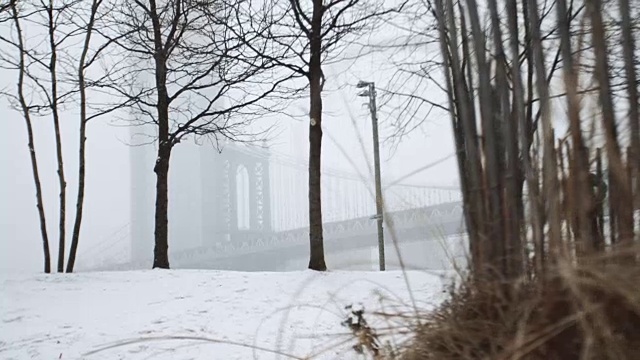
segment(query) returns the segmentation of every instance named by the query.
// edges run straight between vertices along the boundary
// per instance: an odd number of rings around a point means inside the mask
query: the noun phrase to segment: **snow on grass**
[[[144,271],[41,275],[0,275],[0,359],[41,359],[126,360],[247,359],[286,359],[276,351],[301,357],[320,352],[316,359],[350,359],[358,356],[350,347],[355,344],[347,329],[339,324],[348,316],[345,305],[362,304],[367,312],[377,310],[396,311],[413,309],[411,297],[401,272],[331,272],[321,273],[309,271],[270,273],[184,270],[151,270]],[[409,283],[417,307],[424,310],[434,305],[441,297],[444,279],[438,275],[421,272],[407,272]],[[389,326],[381,317],[368,317],[371,326],[380,329]],[[198,340],[201,336],[218,342]]]

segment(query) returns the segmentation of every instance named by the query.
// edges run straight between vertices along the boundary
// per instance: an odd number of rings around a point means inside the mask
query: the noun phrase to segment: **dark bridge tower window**
[[[237,220],[237,226],[238,230],[249,230],[251,226],[251,210],[250,187],[250,178],[246,166],[242,165],[237,165],[236,176],[236,188]]]

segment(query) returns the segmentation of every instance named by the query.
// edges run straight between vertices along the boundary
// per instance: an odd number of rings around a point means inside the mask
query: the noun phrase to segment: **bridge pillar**
[[[266,233],[271,232],[271,215],[269,165],[269,155],[268,150],[249,148],[234,144],[229,144],[220,152],[210,149],[201,157],[202,173],[202,190],[203,194],[202,205],[203,220],[202,224],[203,236],[203,246],[229,241],[244,239],[252,233]],[[238,224],[238,217],[248,215],[249,229],[239,229]],[[248,179],[240,179],[238,174],[241,167],[246,168]],[[238,183],[248,180],[248,194],[242,194],[246,189]],[[244,212],[240,213],[238,209],[248,205],[248,214]],[[239,202],[244,200],[246,195],[249,203],[239,206]]]
[[[203,198],[201,203],[202,221],[202,246],[206,246],[226,241],[225,236],[230,233],[231,213],[231,192],[229,179],[231,167],[231,163],[229,159],[215,150],[210,148],[203,148],[203,153],[201,157],[202,172],[201,183]]]
[[[130,237],[131,245],[131,261],[149,261],[150,265],[153,257],[154,237],[154,214],[155,182],[153,170],[155,155],[155,149],[151,146],[145,145],[143,146],[132,146],[129,151],[130,161],[130,170],[131,196],[130,200],[131,218],[131,232]],[[137,145],[142,141],[139,136],[147,134],[152,134],[153,129],[148,126],[131,126],[129,130],[132,144]],[[148,141],[146,137],[142,137],[143,140]]]

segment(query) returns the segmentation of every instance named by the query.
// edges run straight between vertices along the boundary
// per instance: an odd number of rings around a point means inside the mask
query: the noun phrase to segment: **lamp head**
[[[356,87],[359,88],[363,88],[367,87],[372,83],[360,80],[357,84]]]

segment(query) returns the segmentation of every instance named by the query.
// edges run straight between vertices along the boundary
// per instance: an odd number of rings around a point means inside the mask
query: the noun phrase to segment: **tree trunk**
[[[457,33],[454,17],[454,10],[452,1],[446,1],[446,11],[442,2],[438,1],[435,6],[440,18],[439,27],[442,53],[446,63],[452,72],[445,72],[445,76],[450,76],[450,112],[453,116],[452,120],[453,128],[459,131],[460,137],[458,141],[462,146],[458,151],[458,162],[462,161],[464,170],[461,174],[465,179],[460,183],[464,185],[463,191],[465,200],[465,212],[468,216],[467,231],[469,235],[469,245],[471,253],[472,268],[476,279],[482,278],[485,261],[487,254],[485,236],[485,213],[482,209],[483,188],[480,184],[482,175],[482,167],[477,139],[476,117],[473,105],[473,78],[470,74],[469,66],[467,66],[468,81],[465,81],[461,63],[470,62],[464,15],[460,11],[462,39],[462,61],[457,52],[451,49],[458,49]],[[447,28],[450,36],[450,44],[445,43]],[[454,112],[453,107],[458,110]]]
[[[158,156],[154,170],[156,174],[156,192],[155,215],[155,225],[154,234],[155,240],[153,268],[160,268],[169,269],[168,246],[168,182],[169,164],[171,148],[166,142],[161,141],[158,151]]]
[[[573,200],[578,211],[574,216],[574,232],[578,242],[578,252],[583,253],[590,250],[596,241],[597,236],[590,227],[593,222],[592,218],[595,216],[595,203],[592,195],[592,187],[589,180],[589,158],[582,134],[578,90],[578,75],[574,67],[573,52],[571,45],[571,28],[570,24],[571,16],[565,0],[558,0],[557,5],[558,29],[563,60],[563,68],[565,88],[567,93],[567,101],[569,120],[569,127],[573,144],[572,167],[570,173],[573,179]]]
[[[54,22],[54,7],[53,0],[50,0],[47,10],[49,23],[49,42],[51,54],[50,59],[49,69],[51,81],[51,102],[50,106],[52,111],[53,120],[56,145],[56,150],[58,169],[57,171],[58,175],[60,191],[59,216],[59,242],[57,272],[64,272],[66,225],[66,183],[64,170],[61,135],[60,128],[60,122],[58,110],[57,75],[57,57],[56,40],[54,34],[56,24]]]
[[[30,116],[26,115],[25,120],[28,136],[28,146],[30,154],[34,182],[36,190],[36,198],[37,202],[36,205],[38,212],[43,247],[44,261],[44,273],[51,273],[51,260],[45,213],[43,203],[42,191],[35,149],[33,131]],[[21,103],[23,103],[26,109],[26,103],[24,102],[24,98],[21,93]]]
[[[434,4],[439,34],[439,43],[444,64],[443,69],[446,83],[447,96],[451,125],[454,135],[457,162],[461,188],[462,192],[464,217],[467,231],[469,238],[469,244],[471,267],[475,274],[479,272],[479,267],[477,264],[480,258],[478,250],[478,232],[476,222],[476,218],[480,215],[471,208],[476,204],[472,200],[469,183],[471,177],[467,158],[468,154],[465,150],[465,133],[462,127],[462,117],[466,114],[463,107],[466,103],[462,104],[463,99],[459,98],[458,88],[462,84],[457,84],[453,81],[458,77],[453,75],[459,64],[453,64],[452,58],[457,55],[451,52],[450,48],[455,46],[455,28],[450,30],[451,34],[450,38],[454,45],[447,43],[447,26],[445,22],[444,7],[443,0],[436,0]],[[467,31],[464,28],[464,19],[461,23],[463,27],[461,30],[463,34]],[[464,36],[463,38],[463,48],[465,49]],[[447,5],[452,5],[448,1]]]
[[[157,94],[157,101],[158,145],[158,154],[154,168],[156,175],[156,191],[154,239],[155,243],[153,268],[162,268],[169,269],[168,246],[168,179],[170,155],[173,144],[170,139],[169,128],[169,107],[170,101],[167,86],[167,54],[163,44],[162,35],[162,27],[155,0],[150,0],[150,15],[153,26],[155,52],[154,56],[155,74],[155,83]]]
[[[639,97],[638,93],[636,69],[634,65],[636,61],[635,52],[635,44],[634,35],[632,31],[629,0],[619,0],[620,12],[622,19],[622,41],[624,53],[625,71],[628,86],[629,102],[629,125],[632,151],[630,156],[627,160],[631,165],[631,175],[635,182],[631,187],[633,193],[634,209],[640,209],[640,111],[638,103]]]
[[[44,210],[41,185],[34,142],[33,129],[28,106],[25,99],[23,89],[25,70],[25,58],[22,34],[17,7],[17,0],[13,0],[10,4],[17,34],[20,53],[19,60],[18,96],[27,129],[28,140],[28,144],[34,183],[36,190],[36,204],[39,216],[40,228],[43,246],[44,262],[44,273],[51,273],[51,262],[48,237],[45,214]]]
[[[96,14],[99,4],[98,0],[93,0],[91,13],[87,28],[84,44],[83,51],[80,58],[78,68],[78,74],[80,97],[80,118],[79,141],[78,188],[76,204],[76,211],[69,257],[66,270],[67,274],[73,272],[77,252],[83,213],[83,208],[85,189],[85,153],[87,114],[87,105],[85,81],[85,64],[90,42]]]
[[[81,89],[81,115],[79,135],[79,149],[78,186],[78,190],[76,202],[76,211],[72,236],[69,256],[66,269],[66,273],[72,273],[74,268],[79,240],[83,213],[83,208],[85,189],[85,160],[86,124],[86,94],[84,89]],[[84,77],[80,78],[81,87],[84,87]]]
[[[503,175],[502,181],[503,189],[502,209],[501,213],[504,217],[503,226],[503,242],[499,247],[499,254],[503,268],[503,274],[511,278],[519,277],[523,272],[520,239],[520,227],[518,217],[516,196],[517,192],[517,172],[519,158],[517,138],[517,128],[513,125],[518,123],[513,120],[509,95],[510,91],[507,81],[508,64],[503,44],[502,31],[500,27],[501,21],[496,0],[488,0],[492,26],[492,36],[494,41],[496,68],[496,85],[494,97],[495,105],[494,111],[497,123],[496,134],[498,138],[500,168]]]
[[[155,242],[153,268],[160,268],[169,269],[168,246],[168,181],[170,156],[172,148],[172,144],[169,138],[169,104],[166,86],[166,68],[163,61],[155,60],[162,63],[157,65],[156,76],[158,92],[158,106],[157,104],[159,130],[158,139],[158,153],[154,169],[156,176],[156,192],[154,236]]]
[[[309,159],[309,210],[310,232],[310,252],[309,269],[320,271],[326,271],[326,266],[324,256],[322,216],[321,191],[321,172],[322,116],[322,100],[321,96],[322,86],[321,52],[322,40],[321,36],[322,24],[322,0],[314,0],[314,5],[310,39],[310,53],[309,70],[310,96]]]
[[[513,98],[512,103],[513,129],[514,133],[512,140],[516,147],[513,154],[519,154],[522,159],[520,164],[517,163],[519,159],[514,159],[512,164],[516,183],[514,198],[518,199],[516,203],[516,212],[517,224],[513,230],[518,232],[513,235],[513,240],[512,245],[515,249],[513,265],[518,267],[519,272],[518,276],[525,272],[522,266],[526,266],[525,261],[526,257],[525,253],[526,249],[521,239],[525,222],[525,217],[523,197],[523,187],[525,179],[525,171],[530,171],[529,150],[526,146],[528,142],[524,127],[525,118],[524,91],[520,61],[515,61],[520,53],[520,48],[518,24],[518,11],[516,2],[507,2],[508,23],[510,35],[509,43],[512,57]]]
[[[500,150],[500,145],[496,130],[495,111],[493,104],[489,63],[486,58],[486,39],[480,21],[477,2],[473,0],[468,0],[469,19],[471,26],[473,42],[478,70],[480,109],[482,134],[484,138],[483,150],[486,162],[485,173],[487,184],[486,188],[488,194],[486,207],[487,221],[487,246],[486,250],[491,276],[495,276],[498,269],[490,265],[499,263],[500,249],[504,243],[502,230],[503,226],[502,198],[501,163],[499,158]]]
[[[614,203],[618,212],[616,221],[621,245],[631,245],[634,239],[633,218],[633,208],[631,190],[628,180],[627,168],[623,162],[618,136],[617,124],[614,105],[611,94],[611,88],[609,72],[608,50],[605,38],[606,34],[602,17],[602,1],[594,0],[586,3],[591,16],[592,29],[592,39],[595,56],[595,72],[599,85],[599,100],[602,111],[602,124],[605,131],[606,147],[611,181],[610,189]]]

